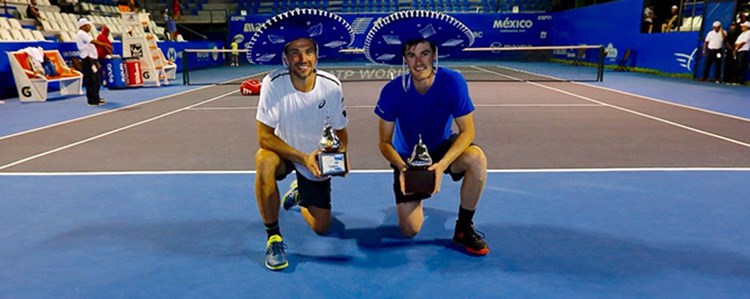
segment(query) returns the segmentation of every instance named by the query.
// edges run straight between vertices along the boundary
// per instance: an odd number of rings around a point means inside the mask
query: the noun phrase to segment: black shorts
[[[393,188],[397,204],[407,202],[423,200],[431,197],[431,194],[423,193],[417,193],[409,195],[404,195],[401,190],[400,179],[400,170],[391,163],[390,167],[394,170],[393,174],[394,174]],[[442,143],[435,149],[429,151],[431,157],[434,161],[438,161],[443,158],[458,136],[457,134],[452,134],[450,138]],[[462,179],[465,174],[464,172],[456,173],[451,172],[451,165],[444,170],[444,174],[449,174],[454,182]],[[476,144],[472,143],[470,146]]]
[[[288,160],[283,160],[285,167],[284,172],[277,175],[275,180],[279,181],[285,179],[287,175],[294,171],[295,171],[297,180],[300,203],[299,205],[303,207],[308,207],[312,206],[324,209],[331,209],[331,192],[330,183],[331,179],[329,178],[323,181],[317,181],[309,180],[298,172],[292,162]]]

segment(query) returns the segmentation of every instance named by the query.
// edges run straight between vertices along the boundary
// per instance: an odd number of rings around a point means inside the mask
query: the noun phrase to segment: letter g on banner
[[[32,96],[31,87],[29,86],[23,86],[21,89],[21,93],[24,98],[28,98]]]

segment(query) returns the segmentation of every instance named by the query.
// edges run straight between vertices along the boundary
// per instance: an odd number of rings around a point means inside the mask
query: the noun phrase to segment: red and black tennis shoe
[[[485,255],[489,253],[489,248],[488,244],[483,240],[485,235],[481,235],[473,229],[473,224],[467,226],[462,228],[457,225],[455,231],[453,238],[453,241],[458,244],[463,246],[470,254],[481,256]]]

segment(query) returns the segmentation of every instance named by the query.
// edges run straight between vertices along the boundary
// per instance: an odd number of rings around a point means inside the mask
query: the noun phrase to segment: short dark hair
[[[433,53],[436,53],[436,48],[435,44],[428,40],[423,38],[419,38],[421,39],[416,39],[408,41],[402,48],[402,56],[405,56],[408,50],[409,49],[423,42],[427,42],[429,45]]]
[[[317,54],[318,48],[316,47],[318,47],[317,43],[314,39],[310,38],[302,37],[305,39],[311,40],[313,44],[313,48]],[[298,40],[296,39],[292,41],[291,41],[284,46],[283,52],[284,54],[288,54],[287,51],[289,46],[292,42]],[[297,38],[300,39],[302,38]]]

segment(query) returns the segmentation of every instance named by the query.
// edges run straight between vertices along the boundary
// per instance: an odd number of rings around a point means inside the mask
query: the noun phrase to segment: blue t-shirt
[[[374,111],[376,115],[386,121],[395,122],[394,136],[392,142],[393,146],[403,159],[408,157],[417,143],[421,133],[423,141],[429,150],[434,150],[452,134],[451,128],[454,118],[458,118],[466,115],[474,110],[465,79],[456,71],[444,67],[437,70],[433,83],[429,90],[423,95],[416,91],[412,83],[409,84],[408,90],[404,91],[401,77],[397,77],[386,84],[381,91],[378,103]],[[407,76],[407,80],[411,80],[411,76]]]

